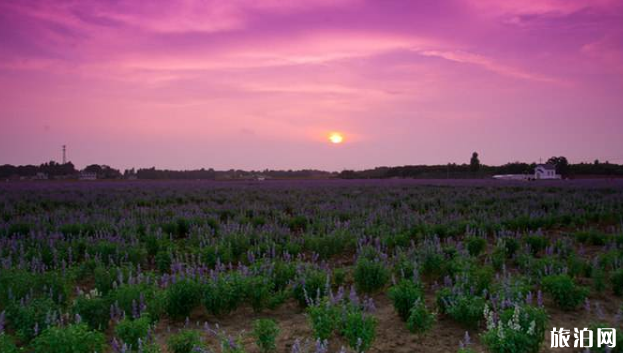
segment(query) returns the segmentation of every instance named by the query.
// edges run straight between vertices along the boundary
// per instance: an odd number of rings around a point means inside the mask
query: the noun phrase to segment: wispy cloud
[[[421,55],[441,58],[455,62],[475,65],[500,75],[527,80],[551,83],[562,83],[562,81],[558,79],[530,72],[517,68],[499,63],[491,59],[481,55],[463,51],[447,51],[425,50],[423,51],[418,51]]]

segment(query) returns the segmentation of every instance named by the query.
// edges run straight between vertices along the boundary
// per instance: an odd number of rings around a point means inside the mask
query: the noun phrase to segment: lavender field
[[[592,348],[589,352],[623,352],[623,180],[512,182],[485,180],[325,180],[317,181],[217,182],[201,181],[159,182],[134,181],[86,182],[17,182],[0,184],[0,352],[72,353],[103,352],[237,353],[248,352],[461,352],[523,353],[575,351],[549,347],[552,327],[619,328],[616,348]]]

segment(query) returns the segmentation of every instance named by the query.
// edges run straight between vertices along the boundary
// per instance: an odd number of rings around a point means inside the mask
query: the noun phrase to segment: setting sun
[[[342,135],[338,133],[333,133],[329,136],[329,140],[334,144],[338,144],[342,143],[344,139]]]

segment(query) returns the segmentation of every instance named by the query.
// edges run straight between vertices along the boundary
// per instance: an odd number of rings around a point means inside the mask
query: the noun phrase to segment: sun
[[[339,133],[331,133],[329,137],[330,142],[334,144],[340,144],[342,143],[344,139],[342,135]]]

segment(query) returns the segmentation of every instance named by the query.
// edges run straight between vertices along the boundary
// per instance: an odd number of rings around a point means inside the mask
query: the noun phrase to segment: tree
[[[479,156],[477,152],[473,152],[470,162],[470,169],[472,172],[476,172],[480,169],[480,165]]]
[[[569,170],[569,164],[567,159],[563,156],[559,156],[559,157],[554,156],[550,158],[549,158],[547,162],[547,164],[555,165],[557,173],[563,175],[563,176],[568,174]]]

